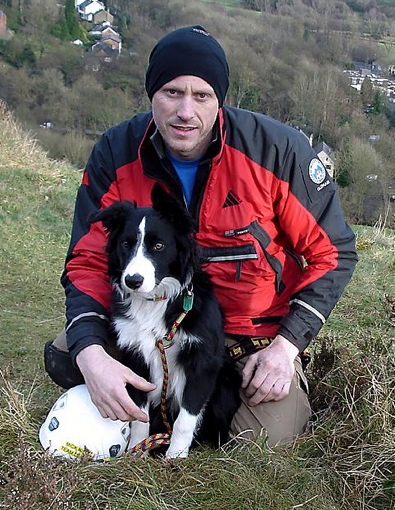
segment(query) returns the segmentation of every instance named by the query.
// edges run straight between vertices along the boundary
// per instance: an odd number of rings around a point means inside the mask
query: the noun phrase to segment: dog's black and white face
[[[142,218],[138,218],[137,223],[128,220],[117,244],[120,256],[126,262],[120,283],[121,287],[130,289],[140,293],[150,294],[164,279],[173,276],[177,276],[177,264],[176,233],[174,227],[165,220],[158,218],[156,213],[149,211]]]
[[[118,227],[118,231],[112,233],[109,248],[109,271],[114,283],[124,296],[132,291],[143,296],[159,297],[164,296],[170,297],[178,294],[185,278],[181,271],[177,243],[177,233],[174,226],[152,209],[143,209],[130,208],[121,227]]]
[[[114,285],[124,298],[132,294],[151,299],[177,296],[185,285],[189,283],[191,269],[196,262],[195,248],[191,238],[192,232],[191,220],[183,208],[159,186],[155,186],[153,192],[153,208],[139,208],[128,202],[118,202],[101,211],[94,217],[92,221],[102,221],[104,226],[109,233],[107,248],[109,268],[109,273]]]

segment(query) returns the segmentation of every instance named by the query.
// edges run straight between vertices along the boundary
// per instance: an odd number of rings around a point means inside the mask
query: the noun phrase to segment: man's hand
[[[103,348],[99,345],[92,345],[85,348],[79,352],[76,358],[76,362],[84,377],[92,401],[96,406],[103,417],[108,417],[113,420],[132,421],[136,420],[144,422],[148,422],[149,418],[133,401],[130,397],[126,389],[126,384],[128,383],[138,389],[148,392],[156,388],[156,386],[142,378],[107,354]]]
[[[271,344],[264,349],[259,350],[255,353],[249,356],[242,372],[242,387],[245,391],[245,395],[249,398],[248,405],[255,406],[262,402],[277,401],[288,395],[291,383],[294,373],[294,361],[299,352],[297,347],[281,335],[277,335]]]

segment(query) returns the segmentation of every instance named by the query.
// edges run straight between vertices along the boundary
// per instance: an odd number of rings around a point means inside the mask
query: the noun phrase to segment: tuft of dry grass
[[[32,171],[38,171],[44,174],[55,174],[59,169],[59,163],[48,158],[47,154],[39,144],[33,137],[31,133],[23,130],[16,120],[4,101],[0,99],[0,169],[19,168],[27,168]]]
[[[316,419],[312,429],[312,444],[317,447],[328,468],[335,474],[342,487],[344,509],[354,500],[357,509],[375,509],[377,502],[387,492],[393,505],[395,501],[392,485],[395,474],[395,339],[392,331],[384,331],[380,339],[368,338],[363,335],[350,346],[341,345],[338,338],[331,336],[320,338],[310,371],[310,380],[312,384],[312,402],[316,412]]]
[[[0,444],[0,448],[6,448],[7,450],[11,448],[21,441],[25,443],[35,435],[35,428],[31,421],[31,418],[26,406],[26,398],[22,392],[16,390],[0,369],[0,387],[2,407],[0,413],[0,434],[2,441]],[[28,394],[27,399],[30,399]]]

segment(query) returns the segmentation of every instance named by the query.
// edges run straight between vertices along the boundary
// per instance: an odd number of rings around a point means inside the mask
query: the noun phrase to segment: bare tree
[[[26,6],[24,12],[29,21],[29,27],[33,33],[42,33],[47,31],[50,25],[58,20],[60,8],[56,0],[35,0]]]
[[[295,80],[293,85],[290,89],[289,93],[293,103],[292,113],[294,121],[304,126],[308,126],[309,130],[314,132],[315,137],[319,139],[326,138],[328,143],[332,143],[335,138],[335,133],[338,128],[340,114],[343,107],[343,93],[341,85],[341,76],[337,70],[330,66],[320,67],[309,62],[305,61],[300,66]]]
[[[350,167],[350,175],[352,184],[348,187],[344,188],[340,191],[345,211],[348,217],[357,222],[371,222],[376,220],[380,214],[384,212],[384,199],[383,182],[385,181],[386,167],[381,157],[371,145],[369,142],[353,136],[350,140],[350,152],[352,163]]]
[[[231,71],[231,84],[227,102],[234,105],[234,106],[252,108],[252,104],[246,104],[246,98],[255,92],[257,92],[259,80],[258,81],[257,70],[261,65],[259,58],[246,43],[241,43],[234,47],[229,56]]]

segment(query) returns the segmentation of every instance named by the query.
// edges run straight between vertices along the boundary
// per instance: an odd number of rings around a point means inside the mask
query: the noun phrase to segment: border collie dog
[[[97,213],[90,222],[101,221],[108,234],[107,247],[109,273],[113,286],[113,326],[122,362],[137,374],[156,384],[156,389],[146,394],[128,385],[128,392],[136,404],[150,416],[150,423],[131,422],[131,448],[151,435],[166,432],[165,420],[161,411],[161,395],[164,377],[168,380],[166,399],[166,411],[172,430],[169,447],[166,452],[166,458],[187,457],[191,445],[208,441],[216,447],[229,441],[229,425],[239,405],[240,378],[225,349],[222,315],[208,276],[203,270],[199,261],[198,249],[193,236],[193,220],[183,205],[165,191],[159,184],[155,184],[152,193],[152,207],[139,207],[129,202],[117,202]],[[157,342],[164,339],[167,366],[165,370]]]

